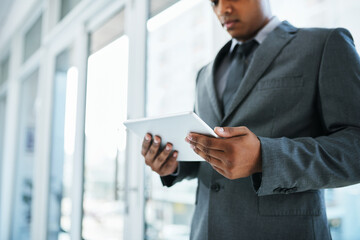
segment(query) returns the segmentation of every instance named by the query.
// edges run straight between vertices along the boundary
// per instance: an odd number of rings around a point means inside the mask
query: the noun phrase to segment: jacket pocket
[[[256,90],[278,89],[283,88],[293,88],[302,87],[304,84],[303,77],[301,76],[295,76],[293,77],[284,77],[272,79],[264,79],[258,82],[257,87],[256,85]]]
[[[310,191],[298,193],[286,194],[280,194],[264,196],[259,197],[259,214],[266,216],[318,216],[321,214],[322,204],[321,192],[317,190],[315,191]]]

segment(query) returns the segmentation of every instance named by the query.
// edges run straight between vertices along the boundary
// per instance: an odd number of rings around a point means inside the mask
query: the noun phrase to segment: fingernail
[[[159,139],[155,138],[154,137],[154,141],[157,145],[159,143]]]
[[[168,145],[166,145],[166,150],[170,150],[172,148]]]
[[[150,137],[147,135],[145,135],[145,140],[148,141],[150,140]]]
[[[190,147],[193,149],[195,149],[195,146],[191,144]]]
[[[189,135],[186,137],[190,140],[192,140],[192,136],[190,135]]]
[[[174,152],[173,155],[173,157],[177,157],[177,152]]]
[[[219,132],[224,132],[224,128],[222,127],[220,127],[218,128]]]

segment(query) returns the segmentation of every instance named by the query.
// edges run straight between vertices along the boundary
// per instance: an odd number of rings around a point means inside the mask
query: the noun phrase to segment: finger
[[[159,176],[164,176],[169,175],[175,172],[178,166],[178,160],[177,162],[178,152],[176,151],[174,151],[172,155],[169,158],[162,166],[159,173],[161,175]]]
[[[201,134],[193,133],[189,133],[187,137],[188,142],[196,146],[199,144],[203,146],[204,147],[211,149],[224,151],[224,144],[222,140],[217,138],[206,136]]]
[[[214,130],[217,135],[221,137],[227,137],[225,138],[232,137],[241,135],[245,135],[249,133],[249,129],[246,127],[243,126],[239,127],[215,127],[215,129]]]
[[[222,175],[226,177],[226,175],[225,171],[218,167],[212,164],[210,165],[218,172]]]
[[[145,162],[147,165],[151,165],[155,159],[160,147],[161,139],[159,136],[155,136],[153,141],[150,147],[145,156]]]
[[[201,151],[206,155],[210,155],[208,156],[213,157],[222,161],[226,160],[227,156],[224,151],[220,150],[217,150],[205,147],[203,145],[199,144],[193,145],[195,144],[189,143],[191,144],[197,148]]]
[[[161,153],[157,156],[152,165],[152,169],[157,172],[159,171],[163,164],[164,164],[171,154],[172,149],[172,145],[171,143],[167,143],[165,147]]]
[[[191,145],[191,146],[195,153],[196,153],[206,161],[219,167],[222,167],[224,165],[222,161],[221,160],[206,154],[200,150],[200,149],[193,145]]]
[[[151,134],[147,133],[144,137],[143,141],[142,146],[141,154],[144,156],[145,156],[150,147],[152,138]]]

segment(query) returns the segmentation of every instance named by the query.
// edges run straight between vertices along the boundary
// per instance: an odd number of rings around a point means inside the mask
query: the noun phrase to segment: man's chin
[[[239,33],[238,31],[232,30],[228,30],[227,32],[229,33],[231,37],[239,41],[240,41],[244,42],[249,40],[253,38],[254,36],[253,34],[249,34]]]
[[[238,40],[239,41],[246,41],[247,39],[247,37],[245,35],[237,33],[234,31],[232,31],[228,30],[227,32],[229,33],[231,37]]]

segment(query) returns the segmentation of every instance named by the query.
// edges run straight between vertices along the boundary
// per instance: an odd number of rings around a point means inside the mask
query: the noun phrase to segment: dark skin
[[[261,148],[260,142],[256,135],[250,131],[247,127],[242,126],[238,127],[216,127],[214,130],[219,138],[210,137],[196,133],[189,133],[185,139],[196,153],[203,158],[218,172],[228,179],[235,179],[247,177],[262,171]],[[271,17],[268,0],[210,0],[214,12],[222,25],[231,36],[239,41],[245,42],[255,37],[259,30],[269,22]],[[142,146],[142,154],[145,159],[145,163],[161,176],[169,175],[175,172],[178,166],[177,157],[177,152],[173,151],[173,147],[171,143],[167,143],[164,149],[160,148],[161,139],[158,135],[154,137],[148,133],[145,136]]]
[[[221,24],[225,29],[231,36],[231,37],[243,42],[251,39],[256,36],[259,30],[265,26],[269,22],[272,15],[270,9],[268,0],[210,0],[213,10],[218,19]]]
[[[245,127],[217,127],[213,130],[220,138],[209,137],[195,133],[191,133],[186,137],[185,141],[187,141],[195,152],[203,158],[218,172],[228,179],[235,179],[247,177],[253,174],[261,171],[261,145],[259,140],[255,134]]]
[[[164,149],[160,149],[161,138],[155,135],[153,139],[151,134],[147,133],[145,136],[143,141],[141,154],[144,156],[146,165],[150,166],[153,171],[157,173],[161,176],[165,176],[174,173],[177,168],[178,164],[177,160],[177,151],[172,152],[172,148],[173,148],[171,143],[167,143]]]

